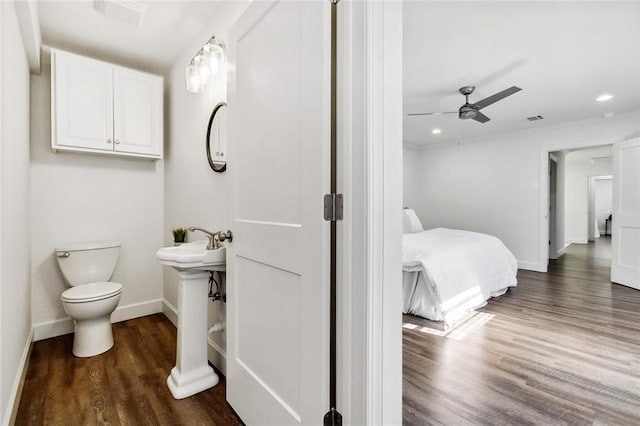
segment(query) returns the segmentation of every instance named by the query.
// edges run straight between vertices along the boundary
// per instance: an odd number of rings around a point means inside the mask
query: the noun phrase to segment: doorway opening
[[[598,244],[598,255],[607,255],[610,262],[612,225],[613,162],[611,145],[600,146],[548,152],[548,213],[549,251],[548,258],[553,261],[566,254],[573,256],[578,255],[586,250],[575,247],[568,251],[569,246],[592,245]]]
[[[611,236],[612,206],[613,175],[601,175],[599,176],[589,176],[589,185],[589,241],[595,241],[600,238]]]

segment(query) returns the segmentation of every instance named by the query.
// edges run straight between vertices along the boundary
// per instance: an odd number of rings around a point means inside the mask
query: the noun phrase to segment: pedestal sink
[[[177,344],[176,364],[167,380],[167,385],[174,398],[179,399],[185,398],[212,387],[218,383],[219,378],[207,362],[207,329],[208,282],[210,271],[225,271],[226,265],[226,248],[222,247],[215,250],[207,250],[207,240],[184,244],[177,247],[167,247],[159,249],[156,255],[161,263],[172,267],[178,271],[179,281]]]

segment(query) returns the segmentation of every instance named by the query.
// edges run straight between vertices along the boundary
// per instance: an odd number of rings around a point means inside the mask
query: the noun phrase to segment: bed
[[[502,295],[511,287],[517,286],[517,262],[513,255],[499,239],[490,235],[467,231],[443,228],[432,229],[424,231],[414,212],[405,210],[405,222],[403,240],[403,313],[416,315],[435,321],[442,321],[448,326],[471,311],[486,305],[488,299]],[[413,220],[413,226],[406,226]],[[408,220],[407,215],[414,216]]]

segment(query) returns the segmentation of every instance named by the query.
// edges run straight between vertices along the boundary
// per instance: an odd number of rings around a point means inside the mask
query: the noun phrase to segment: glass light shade
[[[220,70],[223,54],[224,53],[222,47],[212,42],[209,42],[204,46],[203,51],[203,55],[205,60],[208,64],[210,71],[212,75],[217,75]]]
[[[198,93],[204,91],[204,85],[201,78],[198,67],[195,65],[190,65],[185,68],[186,86],[187,91],[194,93]]]
[[[197,68],[203,86],[205,86],[211,74],[211,70],[203,53],[194,57],[194,64]]]

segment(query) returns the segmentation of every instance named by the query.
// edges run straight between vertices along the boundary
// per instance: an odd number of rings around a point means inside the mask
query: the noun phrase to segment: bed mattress
[[[460,318],[470,311],[484,306],[489,298],[504,294],[508,288],[517,285],[517,262],[514,256],[498,238],[485,234],[467,231],[441,228],[403,235],[403,313],[413,314],[435,321],[443,321],[448,325]]]

